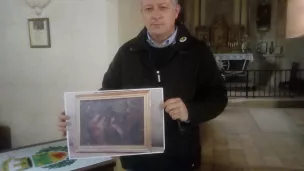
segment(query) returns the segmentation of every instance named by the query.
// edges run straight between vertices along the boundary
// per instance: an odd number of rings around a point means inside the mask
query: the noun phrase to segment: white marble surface
[[[217,61],[226,60],[246,60],[253,61],[254,59],[253,54],[249,53],[242,53],[238,54],[214,54],[215,57]]]

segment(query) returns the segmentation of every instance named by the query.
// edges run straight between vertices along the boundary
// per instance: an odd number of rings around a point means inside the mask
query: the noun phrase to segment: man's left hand
[[[165,111],[170,115],[173,120],[179,120],[184,122],[188,121],[188,111],[185,104],[184,103],[180,98],[175,98],[167,100],[164,104]]]

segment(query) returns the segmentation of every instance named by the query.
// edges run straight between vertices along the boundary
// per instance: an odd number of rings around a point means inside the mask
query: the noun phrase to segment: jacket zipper
[[[157,79],[158,83],[161,83],[161,80],[160,71],[157,70],[156,72],[157,76]]]
[[[182,136],[184,134],[185,130],[183,126],[181,125],[181,121],[179,120],[177,120],[178,127],[181,134]],[[160,71],[158,70],[156,72],[157,76],[157,80],[160,87],[161,85],[161,78]]]
[[[181,121],[179,119],[177,122],[179,130],[181,135],[183,135],[185,131],[184,127],[181,125]],[[161,78],[160,71],[158,70],[156,70],[157,81],[159,86],[161,86]]]

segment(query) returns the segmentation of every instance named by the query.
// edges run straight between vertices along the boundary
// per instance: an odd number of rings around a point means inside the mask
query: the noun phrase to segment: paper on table
[[[62,171],[73,170],[86,167],[105,162],[108,162],[114,159],[107,157],[100,157],[95,159],[77,160],[69,160],[67,152],[67,141],[59,141],[57,142],[49,143],[21,149],[7,152],[3,153],[0,153],[0,159],[1,171],[16,171],[20,169],[28,171],[40,171],[48,169],[52,169],[52,171]]]

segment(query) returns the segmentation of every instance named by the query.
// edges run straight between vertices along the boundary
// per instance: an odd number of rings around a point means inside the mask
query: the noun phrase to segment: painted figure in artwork
[[[81,114],[84,118],[81,123],[82,127],[88,129],[90,133],[88,136],[85,130],[86,129],[80,130],[84,132],[81,135],[81,144],[86,144],[103,146],[108,145],[144,145],[144,112],[143,105],[143,98],[133,98],[131,99],[114,99],[108,100],[111,102],[92,101],[84,102],[81,108]],[[89,114],[89,117],[84,117]]]

